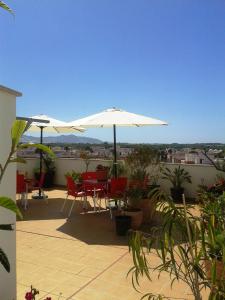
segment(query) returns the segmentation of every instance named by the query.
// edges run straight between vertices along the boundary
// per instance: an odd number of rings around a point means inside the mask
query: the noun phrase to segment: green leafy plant
[[[2,1],[0,1],[0,8],[4,9],[5,10],[12,14],[14,14],[13,10],[4,2]]]
[[[163,175],[162,178],[163,179],[170,181],[171,185],[172,183],[173,188],[182,188],[183,183],[188,182],[186,183],[191,183],[191,177],[187,171],[179,166],[173,170],[169,169],[170,168],[165,168],[162,172]]]
[[[156,150],[146,146],[139,146],[132,152],[127,156],[126,161],[126,166],[128,170],[130,180],[138,180],[143,181],[149,174],[148,168],[152,167],[151,168],[152,180],[155,184],[157,180],[159,171],[160,155],[159,151]],[[153,179],[154,176],[154,181]]]
[[[78,183],[82,182],[82,178],[81,173],[77,172],[73,170],[70,172],[65,173],[65,177],[72,177],[75,182]]]
[[[26,127],[26,121],[16,120],[13,124],[11,130],[11,147],[8,155],[4,163],[0,165],[0,185],[7,168],[10,163],[23,163],[27,162],[23,159],[16,157],[16,153],[18,149],[22,149],[32,147],[38,148],[44,151],[50,155],[54,155],[53,154],[50,149],[42,145],[36,144],[19,144],[20,139]],[[0,196],[0,207],[7,209],[16,214],[20,218],[22,218],[22,215],[17,206],[15,202],[10,198],[6,196]],[[0,247],[0,262],[7,272],[10,272],[10,265],[9,261],[5,252]],[[0,224],[0,230],[6,230],[10,231],[13,230],[13,224]]]
[[[85,164],[85,172],[87,172],[91,161],[90,162],[91,157],[92,156],[90,156],[88,151],[81,151],[80,154],[80,158],[83,159],[83,160]]]
[[[224,232],[223,228],[219,227],[215,222],[216,216],[212,214],[210,221],[206,222],[203,218],[194,216],[183,198],[183,206],[176,206],[170,197],[160,191],[155,194],[158,199],[158,208],[163,216],[163,222],[162,226],[151,231],[151,233],[146,234],[142,232],[131,232],[129,243],[129,248],[133,256],[134,267],[128,272],[132,275],[132,281],[135,288],[138,288],[140,277],[145,276],[151,281],[152,272],[157,272],[159,277],[164,273],[169,273],[172,288],[175,281],[183,281],[189,286],[195,300],[202,300],[202,289],[209,289],[209,300],[224,300],[225,290],[225,280],[224,273],[225,255]],[[172,299],[159,294],[148,293],[141,298],[144,299]],[[157,256],[160,261],[156,266],[151,260],[151,253]],[[218,261],[221,261],[222,270],[219,274],[217,270]],[[206,269],[206,264],[210,265],[210,273]]]
[[[144,196],[144,192],[145,192],[142,187],[138,186],[134,186],[127,190],[126,195],[127,199],[127,203],[128,207],[133,208],[138,208],[138,206],[140,202],[143,198]]]

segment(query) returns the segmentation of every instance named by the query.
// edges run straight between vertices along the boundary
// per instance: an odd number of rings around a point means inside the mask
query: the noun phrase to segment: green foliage
[[[118,177],[125,176],[126,176],[127,172],[127,169],[123,162],[124,161],[117,161],[117,175]],[[108,177],[113,178],[115,173],[114,171],[115,165],[113,161],[112,161],[109,167]]]
[[[5,10],[12,14],[14,14],[13,10],[4,2],[2,1],[0,1],[0,8],[4,9]]]
[[[140,147],[136,147],[134,151],[129,154],[126,159],[126,166],[128,170],[130,179],[138,180],[142,180],[143,181],[148,175],[148,171],[147,169],[151,166],[158,167],[160,162],[160,155],[159,151],[150,147],[144,146],[138,146]],[[152,170],[151,174],[154,174],[153,170]]]
[[[65,177],[72,177],[75,182],[78,183],[82,182],[82,178],[81,173],[77,172],[73,170],[71,172],[67,172],[65,175]]]
[[[16,204],[11,198],[5,197],[0,197],[0,207],[2,207],[9,210],[14,213],[20,218],[22,219],[22,215],[19,209]]]
[[[138,186],[133,186],[127,190],[126,194],[128,201],[128,205],[133,208],[136,208],[139,204],[142,199],[143,199],[144,195],[144,191],[142,187]]]
[[[20,162],[24,163],[25,161],[23,159],[19,158],[15,158],[16,151],[19,149],[31,147],[35,147],[41,149],[42,151],[46,151],[51,155],[53,155],[52,151],[48,148],[42,145],[36,144],[31,144],[33,145],[27,144],[19,145],[19,142],[26,127],[26,122],[21,120],[16,120],[13,124],[11,130],[11,148],[7,158],[4,164],[0,164],[0,185],[7,168],[10,163]],[[4,196],[0,196],[0,207],[1,207],[10,211],[14,213],[20,218],[22,218],[22,215],[16,204],[13,200],[8,197]],[[0,262],[3,266],[7,272],[10,272],[10,264],[8,260],[7,256],[4,251],[0,248]],[[6,230],[8,231],[13,230],[12,224],[0,224],[0,230]],[[2,7],[2,3],[0,0],[0,7]]]
[[[179,166],[172,171],[171,169],[167,168],[165,168],[162,172],[163,175],[162,178],[163,179],[170,181],[174,188],[182,188],[182,184],[186,182],[189,183],[191,183],[191,177],[187,171]]]
[[[145,276],[151,281],[152,272],[158,272],[159,277],[164,273],[168,273],[171,281],[171,287],[177,281],[183,281],[189,286],[193,294],[195,300],[202,300],[201,292],[204,288],[209,289],[210,294],[208,299],[224,300],[225,290],[225,278],[217,273],[216,265],[218,261],[222,261],[224,275],[225,255],[225,233],[224,229],[218,220],[217,215],[212,213],[210,220],[206,220],[202,217],[195,217],[184,201],[184,206],[176,206],[165,193],[161,192],[157,194],[158,200],[162,199],[157,203],[158,210],[163,214],[163,222],[162,227],[155,229],[150,235],[140,232],[132,232],[129,241],[129,248],[132,253],[134,266],[130,271],[132,274],[132,281],[135,288],[139,286],[139,280],[141,276]],[[157,265],[151,263],[151,257],[149,253],[156,254],[160,261]],[[211,276],[208,275],[205,269],[205,263],[207,260],[211,266]],[[158,295],[150,294],[144,295],[150,299],[160,299]]]
[[[10,271],[10,264],[8,259],[7,256],[4,251],[0,248],[0,262],[5,269],[9,274]]]

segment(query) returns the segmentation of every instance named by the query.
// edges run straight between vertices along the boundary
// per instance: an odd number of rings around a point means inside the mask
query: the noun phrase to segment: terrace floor
[[[136,292],[132,286],[131,276],[126,276],[132,265],[132,259],[127,247],[127,238],[116,236],[114,222],[110,220],[108,211],[104,210],[98,213],[91,212],[83,214],[81,202],[77,201],[70,219],[67,220],[68,204],[66,212],[62,215],[59,211],[65,196],[65,190],[54,190],[47,193],[49,197],[49,204],[42,200],[29,200],[29,207],[27,211],[23,211],[24,220],[17,222],[17,300],[23,300],[26,291],[28,291],[31,284],[41,292],[36,299],[44,299],[48,296],[53,300],[58,299],[91,300],[111,300],[122,299],[133,300],[140,299],[145,292],[160,293],[178,299],[193,299],[188,289],[183,283],[175,284],[171,291],[169,277],[164,275],[159,279],[154,273],[152,283],[145,279],[141,280],[140,293]],[[157,258],[153,254],[151,259],[157,262]]]

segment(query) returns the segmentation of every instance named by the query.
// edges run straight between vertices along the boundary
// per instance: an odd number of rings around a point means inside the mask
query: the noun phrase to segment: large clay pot
[[[225,279],[225,273],[223,274],[224,265],[223,266],[223,261],[221,261],[217,260],[216,263],[216,276],[217,280],[224,279]],[[212,265],[211,261],[207,260],[206,259],[205,264],[206,274],[208,279],[212,278],[211,277],[211,269]],[[223,275],[223,279],[222,276],[222,274]]]
[[[155,211],[155,207],[152,200],[150,199],[142,199],[139,204],[140,205],[138,205],[141,210],[142,210],[143,214],[143,220],[144,224],[146,222],[150,222],[153,216]]]
[[[139,229],[142,223],[143,219],[143,213],[141,209],[135,208],[131,208],[133,209],[128,209],[124,210],[124,215],[129,216],[131,216],[131,228],[135,230]]]

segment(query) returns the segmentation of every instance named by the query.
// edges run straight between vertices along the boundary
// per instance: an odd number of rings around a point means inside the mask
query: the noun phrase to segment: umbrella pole
[[[43,152],[44,151],[40,150],[40,177],[39,181],[41,178],[43,166]],[[41,126],[40,127],[41,132],[40,135],[40,143],[42,146],[43,142],[43,128],[45,127]],[[39,191],[39,198],[43,197],[42,196],[42,191],[40,186]]]
[[[114,173],[114,177],[117,178],[117,156],[116,141],[116,126],[114,123],[113,127],[114,143],[114,160],[113,164],[114,168],[113,167]]]

